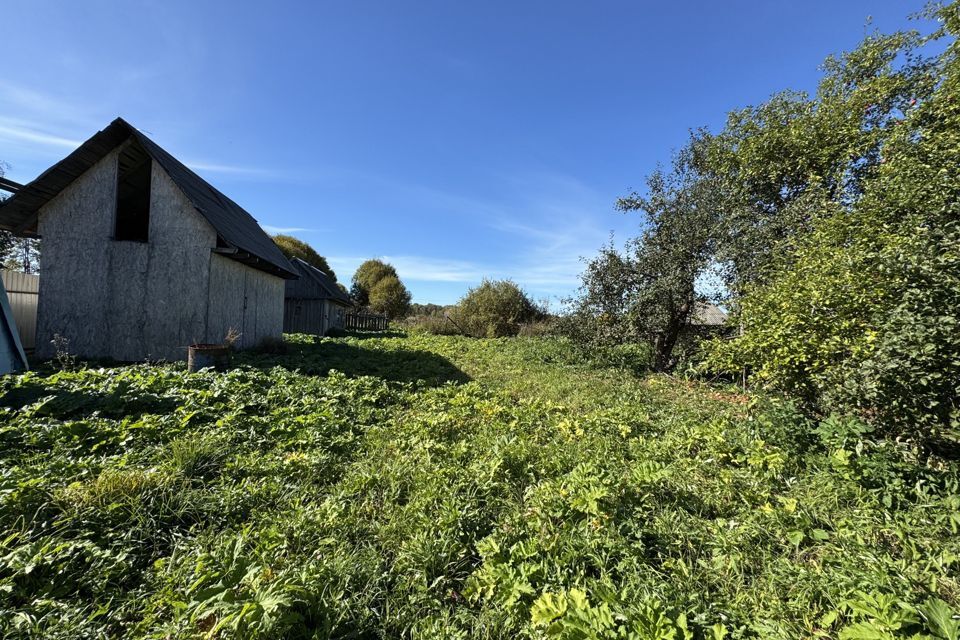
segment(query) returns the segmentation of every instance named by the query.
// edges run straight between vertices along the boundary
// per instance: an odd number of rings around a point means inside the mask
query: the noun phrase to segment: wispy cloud
[[[316,229],[299,227],[281,227],[265,224],[261,224],[260,226],[269,233],[274,234],[286,234],[302,232],[315,232],[320,230]]]
[[[477,285],[484,279],[511,279],[526,289],[537,298],[545,297],[558,300],[567,296],[576,288],[580,269],[579,255],[535,265],[525,261],[518,263],[505,260],[493,263],[465,260],[452,260],[428,256],[408,255],[382,255],[376,257],[393,265],[403,281],[414,288],[421,283],[460,285],[452,295],[441,294],[438,298],[426,301],[446,303],[455,301],[469,287]],[[329,263],[340,276],[342,281],[347,281],[363,261],[372,256],[329,256]]]
[[[23,117],[31,120],[51,123],[56,126],[73,123],[81,123],[89,121],[92,111],[72,101],[66,101],[47,93],[42,93],[31,88],[13,84],[0,80],[0,105],[4,106],[4,111],[11,117]]]
[[[385,259],[396,267],[399,273],[412,280],[440,282],[455,282],[470,283],[491,275],[490,269],[481,264],[464,260],[455,260],[423,256],[397,255],[399,256],[385,256]]]
[[[83,143],[78,140],[61,136],[19,124],[8,123],[6,119],[0,117],[0,142],[22,142],[68,149],[74,149]]]
[[[414,203],[418,209],[443,212],[473,221],[480,228],[492,229],[501,239],[496,255],[486,256],[472,252],[458,241],[452,244],[465,256],[456,258],[414,254],[388,254],[376,256],[395,265],[402,280],[414,283],[455,283],[473,287],[483,279],[512,279],[538,297],[562,298],[571,294],[578,286],[583,268],[583,258],[594,255],[607,242],[617,226],[624,231],[632,226],[632,221],[610,215],[612,198],[597,192],[573,177],[543,172],[494,177],[490,182],[498,185],[490,191],[495,197],[482,197],[412,184],[392,185],[383,181],[383,187],[395,193],[408,204]],[[370,255],[358,256],[329,256],[332,265],[339,274],[350,274]],[[440,252],[448,248],[439,243]]]
[[[490,226],[507,236],[513,236],[524,251],[510,267],[510,272],[517,281],[551,295],[567,295],[578,285],[583,267],[582,258],[594,255],[608,240],[619,220],[603,215],[611,209],[610,198],[599,193],[574,177],[556,173],[540,172],[522,178],[511,176],[506,179],[514,184],[519,202],[509,213],[490,220]]]
[[[184,161],[184,163],[192,169],[198,172],[205,172],[254,178],[262,178],[266,179],[274,177],[276,173],[268,169],[237,165],[233,165],[220,163],[199,161]]]
[[[6,143],[18,152],[38,156],[60,157],[64,149],[75,149],[87,138],[105,125],[111,116],[96,117],[95,110],[23,87],[16,86],[0,81],[0,113],[13,114],[0,116],[0,144]],[[279,177],[276,171],[264,168],[214,161],[195,159],[184,162],[197,172],[255,179],[271,179]]]
[[[497,277],[496,273],[475,262],[460,260],[454,260],[425,256],[403,255],[383,255],[376,258],[386,261],[395,267],[401,279],[418,282],[452,282],[469,283],[478,281],[485,277]],[[335,269],[343,273],[353,273],[360,264],[371,256],[330,256],[329,261]]]
[[[77,104],[63,101],[53,96],[0,80],[0,114],[0,141],[21,152],[30,152],[34,155],[60,155],[64,149],[74,149],[103,124],[95,121],[90,111]]]

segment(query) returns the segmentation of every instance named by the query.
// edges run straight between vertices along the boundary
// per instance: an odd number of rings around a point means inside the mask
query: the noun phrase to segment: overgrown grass
[[[811,424],[780,400],[662,377],[636,378],[624,371],[579,362],[562,341],[546,338],[491,339],[366,334],[334,340],[292,336],[285,354],[243,355],[234,371],[187,374],[181,365],[147,365],[16,376],[0,379],[0,635],[4,637],[271,638],[749,637],[957,637],[951,613],[960,608],[960,494],[957,465],[946,461],[912,463],[894,443],[875,441],[855,423]]]

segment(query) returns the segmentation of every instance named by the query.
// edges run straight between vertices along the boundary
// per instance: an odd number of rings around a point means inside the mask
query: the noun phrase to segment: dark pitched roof
[[[36,235],[37,216],[39,209],[111,151],[132,137],[167,173],[217,233],[220,246],[215,251],[254,267],[285,278],[297,277],[291,265],[272,240],[251,215],[123,119],[119,118],[85,142],[75,151],[25,186],[0,206],[0,228],[24,235]]]
[[[728,314],[714,304],[707,302],[698,302],[695,307],[694,313],[690,324],[701,326],[720,326],[725,324],[728,318]]]
[[[316,299],[331,299],[350,306],[352,302],[350,298],[327,273],[298,258],[292,258],[291,263],[299,277],[298,281],[287,281],[286,296],[293,298]]]

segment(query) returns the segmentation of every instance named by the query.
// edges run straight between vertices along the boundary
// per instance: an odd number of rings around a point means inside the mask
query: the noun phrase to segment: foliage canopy
[[[469,335],[477,337],[495,337],[514,336],[518,334],[522,325],[540,318],[543,314],[518,285],[510,280],[484,280],[481,284],[470,289],[451,312],[451,316],[458,327]]]
[[[849,60],[875,56],[885,62],[870,82],[897,87],[888,115],[864,134],[876,143],[870,147],[870,166],[858,174],[854,194],[821,184],[804,193],[807,229],[769,261],[766,277],[745,287],[738,317],[745,331],[734,340],[714,345],[708,365],[720,369],[750,368],[754,380],[790,392],[822,411],[852,412],[881,427],[928,443],[960,435],[960,248],[960,179],[955,168],[960,164],[960,60],[955,39],[941,55],[922,61],[912,55],[913,38],[870,38]],[[954,6],[941,13],[948,31],[955,35],[956,13]],[[890,65],[898,52],[910,62],[894,70]],[[870,114],[877,108],[868,103],[864,109]]]
[[[385,315],[389,318],[403,318],[410,306],[411,295],[397,276],[387,275],[376,282],[370,290],[368,303],[370,308],[374,311]]]
[[[392,265],[378,259],[371,259],[362,263],[353,276],[351,294],[355,301],[362,306],[367,306],[378,313],[383,313],[394,318],[401,318],[406,314],[412,296],[400,280],[396,270]]]
[[[314,248],[304,241],[289,235],[279,234],[273,236],[274,242],[285,256],[289,259],[298,258],[324,272],[336,281],[336,275],[330,266],[326,258],[318,253]]]
[[[657,171],[648,181],[648,191],[619,201],[621,209],[643,211],[644,232],[620,250],[609,246],[587,265],[569,334],[581,343],[607,345],[625,341],[644,342],[652,348],[654,368],[665,369],[675,360],[675,338],[699,297],[695,286],[708,272],[720,273],[739,335],[710,343],[704,371],[738,376],[748,372],[752,381],[792,395],[813,413],[854,415],[878,429],[909,437],[921,447],[948,446],[960,438],[960,275],[958,250],[960,131],[960,65],[957,45],[958,3],[930,9],[943,27],[928,36],[914,31],[868,35],[855,50],[827,60],[815,95],[783,91],[760,105],[732,112],[720,132],[695,131],[669,171]]]

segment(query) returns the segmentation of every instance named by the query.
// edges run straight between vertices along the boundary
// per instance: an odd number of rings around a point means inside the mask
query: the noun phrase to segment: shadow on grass
[[[404,332],[395,330],[375,331],[348,330],[335,332],[335,334],[331,333],[331,337],[347,337],[359,340],[390,338],[402,338],[407,336]]]
[[[268,369],[278,366],[310,375],[325,375],[333,369],[352,377],[371,376],[392,382],[413,383],[424,386],[439,386],[447,382],[464,383],[470,381],[470,377],[445,358],[437,354],[427,351],[380,345],[382,348],[372,348],[359,344],[314,338],[308,341],[286,342],[286,352],[281,354],[261,354],[246,352],[237,354],[233,363]]]
[[[96,413],[102,417],[117,418],[131,415],[154,414],[165,414],[174,411],[177,405],[174,400],[144,393],[139,390],[131,391],[129,385],[122,383],[109,392],[87,390],[83,391],[73,390],[51,385],[29,382],[10,389],[0,397],[0,406],[18,409],[42,400],[42,404],[35,410],[35,415],[47,415],[63,419],[86,417]]]

